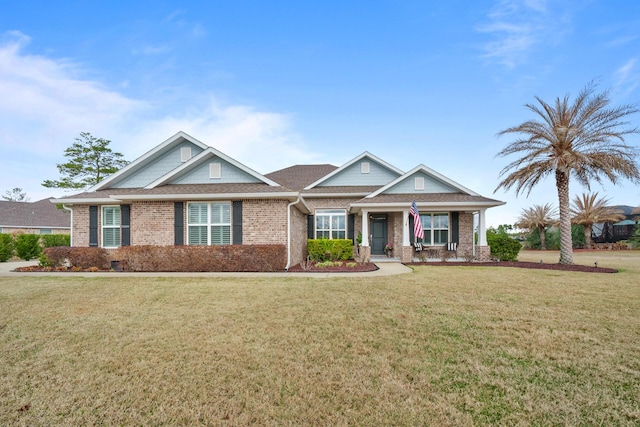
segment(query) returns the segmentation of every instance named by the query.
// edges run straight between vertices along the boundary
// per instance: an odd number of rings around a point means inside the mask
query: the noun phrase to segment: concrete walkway
[[[160,272],[155,273],[123,272],[33,272],[15,272],[14,269],[20,267],[38,265],[37,259],[30,261],[18,261],[4,262],[0,263],[0,277],[50,276],[61,277],[121,277],[125,276],[134,277],[238,277],[293,278],[301,277],[318,278],[351,277],[370,277],[389,276],[403,274],[412,272],[412,269],[398,262],[384,262],[376,263],[379,269],[371,272],[338,273],[302,272],[298,273],[288,272],[259,273],[237,272],[230,272],[214,273],[210,272],[184,273]]]

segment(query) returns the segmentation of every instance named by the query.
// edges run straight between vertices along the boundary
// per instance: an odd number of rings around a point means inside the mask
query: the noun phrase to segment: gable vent
[[[210,174],[210,178],[214,179],[217,178],[221,178],[221,164],[216,162],[209,164]]]
[[[191,147],[182,147],[180,151],[181,155],[181,161],[184,162],[188,161],[192,156],[191,151]]]
[[[414,182],[414,187],[416,191],[421,191],[425,189],[425,186],[424,177],[415,177]]]
[[[361,165],[361,173],[364,174],[368,174],[370,171],[370,163],[368,162],[362,162]]]

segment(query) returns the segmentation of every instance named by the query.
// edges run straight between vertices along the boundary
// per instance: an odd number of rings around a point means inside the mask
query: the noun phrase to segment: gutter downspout
[[[70,245],[72,248],[73,244],[73,210],[70,206],[69,208],[68,205],[62,204],[63,209],[68,210],[70,213]]]
[[[299,203],[301,200],[299,193],[296,200],[287,205],[287,263],[285,267],[285,271],[288,271],[291,265],[291,211],[291,207]]]

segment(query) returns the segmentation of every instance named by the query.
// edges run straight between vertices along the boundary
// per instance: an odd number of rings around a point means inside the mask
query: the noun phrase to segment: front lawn
[[[0,283],[0,425],[399,425],[548,424],[573,425],[639,425],[640,417],[640,252],[576,254],[576,262],[620,269],[620,273],[602,274],[486,267],[416,267],[414,273],[390,277],[288,278],[225,278],[57,277],[3,277]],[[554,258],[554,253],[526,253],[519,258],[534,262],[538,256]]]

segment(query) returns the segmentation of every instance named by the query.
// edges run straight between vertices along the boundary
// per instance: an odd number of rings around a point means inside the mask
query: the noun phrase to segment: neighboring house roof
[[[55,205],[51,203],[51,199],[45,199],[35,202],[24,202],[0,201],[0,227],[23,228],[35,228],[70,229],[70,212],[64,209],[58,209]]]

